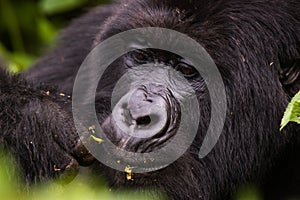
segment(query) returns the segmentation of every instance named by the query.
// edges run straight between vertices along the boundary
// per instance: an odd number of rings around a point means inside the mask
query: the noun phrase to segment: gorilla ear
[[[300,89],[300,57],[299,57],[294,60],[290,62],[282,63],[281,62],[280,75],[280,79],[281,83],[287,94],[291,97],[293,97]]]

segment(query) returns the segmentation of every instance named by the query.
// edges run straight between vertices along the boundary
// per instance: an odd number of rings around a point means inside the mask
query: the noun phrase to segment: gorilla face
[[[163,184],[167,179],[173,179],[174,184],[185,184],[175,179],[184,180],[191,176],[198,176],[207,172],[201,170],[206,168],[199,158],[199,148],[207,129],[210,118],[210,102],[208,90],[202,77],[191,61],[173,53],[162,50],[150,48],[143,48],[128,52],[116,60],[106,69],[99,83],[96,94],[96,105],[97,117],[106,136],[120,151],[117,159],[108,162],[125,163],[135,159],[122,151],[146,154],[163,150],[162,157],[166,160],[177,156],[174,163],[161,163],[150,157],[146,157],[145,162],[151,161],[155,163],[142,173],[135,173],[132,180],[127,180],[125,172],[111,169],[102,164],[96,165],[95,169],[101,174],[105,171],[104,175],[113,187],[135,186],[150,187],[162,184],[162,188],[172,187],[172,184]],[[186,194],[190,188],[206,182],[199,179],[193,179],[193,183],[181,188]],[[196,122],[198,128],[191,139],[190,132]],[[137,169],[139,164],[137,160],[136,165],[130,164],[133,168],[133,172]],[[194,98],[197,103],[196,109],[190,102]],[[171,144],[173,145],[167,151],[163,149]],[[181,171],[179,175],[175,175],[177,171]],[[201,120],[197,119],[196,114]],[[176,140],[177,135],[180,139]],[[158,184],[157,180],[161,180]]]
[[[131,83],[130,90],[124,94],[112,109],[112,113],[105,120],[101,125],[110,140],[116,145],[125,150],[144,153],[153,151],[162,148],[171,140],[178,130],[181,117],[181,110],[180,105],[185,97],[192,95],[192,91],[188,90],[186,85],[200,78],[200,76],[196,69],[187,61],[171,53],[161,50],[147,49],[133,51],[125,55],[118,64],[118,68],[123,67],[128,75],[124,79],[129,78]],[[183,77],[187,80],[182,81]]]

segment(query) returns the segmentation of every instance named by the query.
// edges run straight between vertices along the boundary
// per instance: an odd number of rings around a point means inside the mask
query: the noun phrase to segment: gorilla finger
[[[88,166],[92,164],[95,160],[95,158],[93,156],[86,148],[80,140],[78,140],[78,142],[73,153],[73,155],[80,165],[84,166]]]
[[[58,179],[62,184],[66,184],[70,182],[75,178],[79,171],[79,165],[77,161],[72,157],[70,155],[64,154],[64,160],[62,161],[58,160],[54,162],[53,169]]]
[[[77,161],[73,158],[71,158],[70,162],[62,169],[62,173],[59,176],[59,181],[63,184],[67,184],[71,182],[77,175],[79,171],[79,165]]]

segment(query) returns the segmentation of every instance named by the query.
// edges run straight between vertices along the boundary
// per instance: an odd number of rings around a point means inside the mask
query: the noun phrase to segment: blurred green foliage
[[[140,192],[129,190],[121,192],[111,191],[103,182],[97,181],[90,181],[91,177],[83,173],[75,178],[75,180],[68,184],[63,184],[63,182],[53,182],[42,185],[38,185],[27,190],[25,184],[22,184],[18,170],[15,169],[16,164],[12,158],[0,153],[0,195],[1,199],[18,200],[50,200],[57,199],[62,200],[66,199],[79,200],[137,200],[164,199],[159,195],[155,195],[149,191]],[[245,186],[240,188],[235,196],[234,200],[262,200],[256,187],[252,186]]]
[[[60,29],[66,26],[70,21],[72,19],[80,15],[86,11],[91,7],[108,2],[110,0],[28,0],[24,1],[16,0],[0,0],[0,60],[6,64],[12,72],[19,72],[26,69],[29,66],[49,48],[55,45],[55,41],[54,39]]]
[[[76,8],[85,4],[87,2],[84,0],[63,0],[65,1],[59,0],[42,0],[44,1],[40,1],[40,7],[43,12],[49,14],[54,14],[56,13],[68,11],[68,10]]]
[[[0,195],[1,199],[14,200],[58,200],[70,199],[75,200],[137,200],[144,199],[142,200],[159,199],[152,197],[150,192],[146,191],[142,192],[136,192],[132,191],[120,192],[112,191],[102,182],[90,182],[87,176],[79,176],[72,182],[68,184],[62,184],[62,182],[52,182],[47,184],[34,186],[29,189],[22,182],[19,177],[20,177],[18,172],[15,168],[16,165],[12,158],[7,156],[3,152],[0,156]]]
[[[57,199],[62,200],[66,199],[79,200],[135,200],[166,199],[161,195],[157,195],[150,191],[137,191],[129,190],[121,192],[111,191],[105,184],[105,183],[98,180],[91,181],[93,178],[84,173],[77,176],[74,181],[68,184],[64,184],[63,180],[56,182],[51,182],[47,184],[38,185],[27,190],[25,184],[19,179],[20,175],[15,167],[16,165],[13,159],[3,153],[1,149],[0,158],[0,195],[1,199],[18,200],[50,200]],[[234,200],[262,200],[259,192],[256,187],[247,185],[240,188],[234,198]]]
[[[259,191],[255,186],[251,185],[246,185],[248,186],[244,186],[240,187],[234,199],[237,200],[262,200],[262,199],[261,195]]]

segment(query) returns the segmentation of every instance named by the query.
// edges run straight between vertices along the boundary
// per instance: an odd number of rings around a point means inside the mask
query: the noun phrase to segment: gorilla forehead
[[[290,51],[293,55],[283,55],[287,52],[282,53],[280,52],[284,44],[290,44],[295,42],[293,37],[285,37],[293,32],[290,26],[285,26],[286,21],[285,18],[290,18],[286,12],[284,6],[277,1],[271,2],[267,4],[263,1],[255,1],[250,4],[246,2],[224,1],[211,2],[203,1],[157,1],[153,0],[149,1],[125,1],[121,3],[120,7],[113,16],[107,19],[105,24],[101,30],[96,36],[94,45],[113,35],[132,28],[149,27],[158,27],[169,28],[184,33],[199,42],[213,58],[217,65],[224,67],[237,67],[236,59],[243,61],[253,60],[257,56],[264,56],[264,59],[260,59],[260,62],[265,61],[265,63],[259,63],[260,66],[270,64],[280,53],[287,58],[292,57],[296,54],[296,47]],[[258,45],[263,45],[265,48],[256,49],[253,51],[249,51]],[[248,34],[260,30],[262,34]],[[297,23],[291,17],[290,23]],[[269,39],[272,38],[272,43]]]

